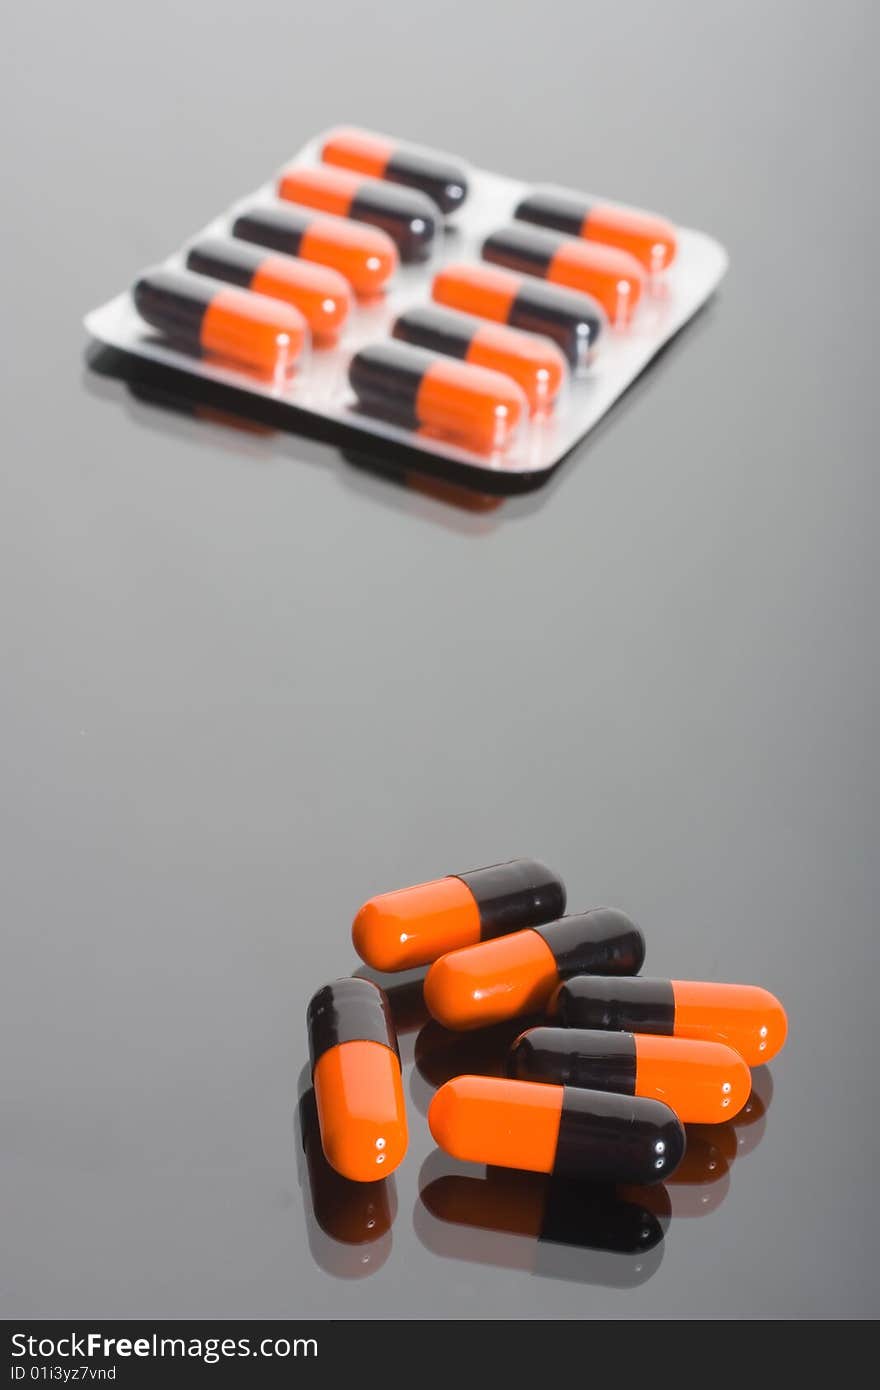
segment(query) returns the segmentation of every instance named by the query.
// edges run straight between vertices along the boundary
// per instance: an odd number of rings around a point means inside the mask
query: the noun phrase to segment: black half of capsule
[[[307,1024],[312,1072],[323,1054],[339,1044],[354,1041],[374,1041],[389,1047],[399,1057],[397,1038],[387,997],[380,987],[368,979],[354,977],[337,980],[319,989],[312,998],[307,1008]]]
[[[430,254],[437,227],[437,207],[430,198],[416,190],[377,180],[367,180],[360,188],[352,200],[348,214],[351,219],[363,221],[378,227],[389,235],[396,244],[402,260],[410,262],[426,260]]]
[[[675,1001],[671,982],[649,978],[605,980],[575,975],[558,988],[550,1003],[549,1011],[564,1027],[673,1035],[675,1020]]]
[[[531,278],[516,295],[506,320],[509,326],[550,337],[557,345],[573,368],[584,365],[593,354],[604,324],[604,313],[595,301],[586,294]]]
[[[636,1043],[631,1033],[598,1031],[573,1028],[538,1026],[522,1032],[512,1045],[507,1062],[507,1073],[511,1078],[636,1095]]]
[[[190,248],[187,254],[186,262],[188,269],[203,275],[207,275],[244,288],[249,288],[254,275],[266,258],[265,252],[246,242],[220,237],[204,238]]]
[[[476,333],[486,322],[473,316],[450,310],[428,306],[417,306],[402,313],[395,322],[391,333],[394,338],[448,356],[464,360]]]
[[[561,190],[547,189],[537,189],[528,194],[516,207],[514,217],[518,220],[556,230],[568,236],[581,237],[584,223],[590,211],[590,205],[586,200]]]
[[[521,1030],[522,1018],[506,1019],[501,1023],[466,1031],[454,1032],[431,1019],[422,1029],[415,1040],[414,1056],[416,1068],[421,1076],[435,1089],[459,1076],[472,1074],[503,1077],[510,1049]],[[500,1173],[514,1170],[498,1169]]]
[[[163,268],[145,273],[139,278],[132,291],[134,303],[140,317],[174,341],[190,349],[199,350],[201,346],[201,326],[208,307],[223,285],[214,280],[171,269]]]
[[[233,236],[292,256],[298,256],[303,236],[318,215],[314,212],[308,213],[291,207],[263,206],[247,210],[236,218],[232,227]]]
[[[648,1184],[663,1181],[675,1170],[685,1153],[686,1141],[684,1128],[672,1110],[660,1101],[608,1092],[565,1087],[553,1174],[607,1182]]]
[[[420,1030],[429,1024],[430,1018],[424,999],[422,979],[418,978],[390,987],[384,991],[390,1010],[396,1035]]]
[[[542,863],[527,858],[512,861],[456,875],[470,890],[479,908],[481,941],[557,920],[565,910],[566,891],[561,879]]]
[[[645,955],[644,937],[637,925],[625,914],[615,909],[599,908],[584,913],[572,915],[534,928],[546,943],[553,954],[561,981],[584,972],[600,975],[634,975],[642,968]]]
[[[562,1176],[552,1176],[547,1179],[546,1200],[539,1240],[552,1243],[633,1255],[653,1249],[664,1239],[664,1227],[656,1213],[640,1203],[622,1198],[612,1184],[586,1183]]]
[[[433,355],[416,347],[390,342],[384,342],[366,347],[354,355],[349,366],[349,380],[358,398],[359,407],[368,413],[372,412],[391,419],[410,429],[417,429],[420,423],[416,411],[417,396],[426,371],[434,359]]]
[[[426,155],[404,148],[394,153],[386,165],[384,177],[422,192],[432,199],[444,214],[451,214],[464,203],[469,189],[464,169],[454,161],[431,155]]]
[[[482,259],[527,275],[544,276],[561,244],[561,237],[554,232],[529,226],[519,226],[512,224],[489,235],[482,244]]]

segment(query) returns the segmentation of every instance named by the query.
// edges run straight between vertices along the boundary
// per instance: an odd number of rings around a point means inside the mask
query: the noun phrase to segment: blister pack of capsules
[[[295,431],[311,416],[340,427],[350,442],[381,455],[383,444],[404,449],[427,468],[447,461],[476,482],[540,483],[593,427],[657,353],[710,296],[725,272],[727,256],[716,240],[655,215],[571,189],[530,185],[470,166],[464,161],[353,128],[338,128],[310,142],[269,182],[235,203],[162,263],[141,273],[130,288],[90,313],[84,322],[92,337],[123,352],[275,405],[273,416]]]

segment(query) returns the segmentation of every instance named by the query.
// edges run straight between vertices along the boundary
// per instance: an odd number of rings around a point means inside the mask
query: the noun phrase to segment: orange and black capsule
[[[446,265],[434,278],[431,297],[439,304],[524,331],[548,337],[556,344],[572,368],[583,368],[591,361],[605,323],[605,315],[597,303],[587,295],[539,281],[532,276],[488,266],[455,263]]]
[[[565,1027],[624,1031],[721,1042],[734,1049],[749,1066],[758,1066],[772,1059],[781,1050],[787,1035],[787,1015],[778,999],[762,987],[708,982],[676,981],[645,978],[613,981],[592,979],[585,975],[565,981],[551,1002],[550,1012]]]
[[[281,378],[295,366],[308,341],[308,329],[303,315],[292,305],[185,270],[161,268],[142,275],[132,290],[135,307],[143,320],[185,350],[244,367],[264,377]]]
[[[461,1030],[486,1026],[543,1009],[562,980],[587,972],[603,975],[633,975],[643,965],[645,948],[642,932],[630,918],[615,909],[599,908],[448,953],[432,964],[424,982],[425,998],[430,1014],[448,1029]]]
[[[403,1159],[407,1146],[407,1127],[399,1053],[389,1006],[383,991],[371,981],[359,977],[337,980],[319,990],[308,1004],[307,1019],[312,1074],[323,1150],[330,1165],[343,1176],[357,1182],[372,1182],[393,1172]]]
[[[731,1048],[718,1042],[622,1032],[539,1026],[525,1031],[514,1043],[508,1059],[508,1075],[516,1078],[652,1098],[663,1101],[686,1123],[720,1124],[738,1113],[746,1103],[751,1091],[751,1074],[741,1056]]]
[[[524,392],[532,412],[545,411],[554,401],[567,377],[566,361],[554,344],[537,336],[505,326],[486,322],[471,315],[432,306],[420,306],[408,310],[398,317],[392,331],[394,338],[476,365],[499,371],[515,380]]]
[[[459,361],[406,344],[391,341],[364,348],[351,359],[348,378],[362,410],[408,428],[449,439],[476,452],[486,454],[506,448],[528,414],[528,404],[521,389],[510,378],[498,372]]]
[[[666,219],[652,213],[606,202],[592,201],[582,195],[550,186],[534,188],[517,206],[514,213],[516,219],[558,231],[566,235],[617,247],[631,254],[653,275],[664,270],[674,261],[677,249],[677,236],[674,226]]]
[[[683,1125],[669,1107],[657,1100],[513,1079],[463,1075],[444,1084],[435,1094],[428,1112],[428,1125],[437,1144],[455,1159],[603,1182],[647,1184],[664,1180],[674,1171],[687,1149]]]
[[[283,172],[278,181],[278,196],[284,200],[372,225],[382,230],[396,243],[402,261],[415,262],[427,259],[431,252],[438,223],[438,208],[429,197],[413,188],[405,188],[340,168],[321,167],[313,169],[296,167]]]
[[[630,321],[641,296],[644,283],[644,271],[638,261],[629,253],[618,248],[583,240],[546,229],[518,223],[500,229],[485,239],[482,248],[483,259],[524,274],[543,278],[595,297],[614,325],[623,326]]]
[[[315,342],[329,346],[337,339],[351,310],[352,298],[350,285],[338,271],[281,253],[271,253],[240,240],[218,237],[202,239],[188,250],[186,263],[189,269],[292,304],[306,319]]]
[[[331,267],[343,275],[359,296],[374,296],[382,290],[398,266],[398,255],[393,241],[380,230],[340,217],[321,215],[284,205],[267,205],[252,208],[236,217],[232,229],[234,237],[292,256]]]
[[[406,144],[355,127],[341,127],[331,131],[322,144],[320,157],[324,163],[342,167],[374,177],[416,189],[430,197],[445,215],[455,212],[465,202],[468,190],[467,175],[459,163],[444,156]]]
[[[566,891],[562,880],[542,863],[529,859],[517,859],[374,896],[362,905],[355,918],[351,934],[356,952],[368,965],[383,972],[397,972],[432,963],[445,953],[559,918],[565,909]]]

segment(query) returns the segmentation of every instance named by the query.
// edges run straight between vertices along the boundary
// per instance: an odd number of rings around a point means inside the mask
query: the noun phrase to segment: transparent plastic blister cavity
[[[130,356],[236,390],[238,401],[273,401],[273,416],[295,431],[309,416],[339,427],[349,441],[381,458],[383,440],[430,469],[446,462],[476,482],[539,483],[580,442],[652,359],[712,294],[727,268],[726,252],[713,238],[656,216],[573,191],[533,186],[391,139],[341,127],[311,141],[268,182],[234,204],[161,264],[138,275],[131,288],[86,315],[91,337]]]

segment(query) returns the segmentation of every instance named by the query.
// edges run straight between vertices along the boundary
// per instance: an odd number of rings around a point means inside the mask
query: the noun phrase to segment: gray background
[[[854,1316],[875,1314],[877,1125],[874,1061],[877,764],[876,487],[873,136],[878,25],[872,5],[510,4],[229,3],[125,5],[16,5],[4,29],[3,492],[0,538],[2,833],[3,1310],[8,1316]],[[721,238],[733,263],[718,299],[543,492],[473,513],[357,471],[328,445],[240,433],[133,402],[123,385],[87,371],[80,318],[322,128],[341,119],[408,136],[525,178],[567,182],[658,209]],[[410,1073],[412,1153],[396,1177],[398,1211],[389,1243],[354,1255],[315,1229],[292,1120],[305,1053],[304,1006],[315,986],[356,966],[347,931],[356,906],[373,892],[520,854],[543,856],[566,876],[572,906],[618,903],[646,927],[651,973],[759,981],[779,993],[790,1010],[791,1044],[772,1067],[774,1090],[760,1147],[733,1162],[726,1200],[703,1216],[674,1215],[656,1272],[632,1289],[625,1260],[433,1225],[418,1200],[428,1086]]]

